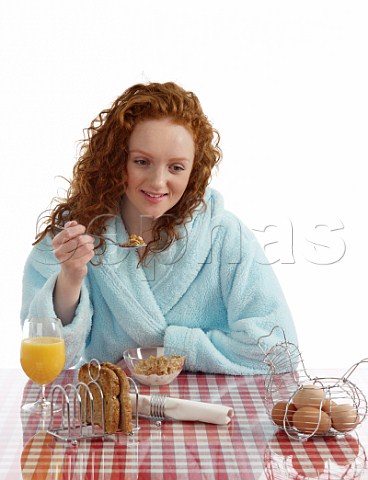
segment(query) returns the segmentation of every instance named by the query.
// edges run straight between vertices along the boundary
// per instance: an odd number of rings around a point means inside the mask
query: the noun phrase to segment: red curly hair
[[[111,107],[102,111],[92,122],[89,128],[84,130],[85,136],[80,152],[80,156],[73,169],[73,176],[65,199],[60,199],[45,221],[46,228],[37,235],[35,244],[41,241],[48,232],[52,233],[55,225],[62,225],[71,220],[76,220],[87,227],[88,234],[103,235],[106,230],[105,224],[107,218],[119,214],[119,201],[125,192],[127,175],[126,166],[128,155],[128,143],[132,132],[137,123],[147,119],[171,118],[173,122],[184,126],[192,133],[195,146],[195,153],[193,165],[188,185],[179,202],[166,213],[170,214],[157,218],[152,229],[153,238],[145,252],[144,258],[148,252],[163,251],[178,237],[177,226],[182,225],[192,218],[194,210],[201,205],[205,205],[204,194],[211,177],[212,170],[220,161],[222,156],[219,144],[220,136],[210,123],[203,111],[199,101],[195,94],[185,90],[173,82],[159,83],[137,84],[129,88],[115,100]],[[105,249],[106,245],[102,237],[99,246]]]

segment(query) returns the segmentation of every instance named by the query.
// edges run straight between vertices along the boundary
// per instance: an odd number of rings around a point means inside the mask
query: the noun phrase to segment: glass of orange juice
[[[20,355],[20,360],[22,368],[25,373],[32,381],[41,386],[41,391],[40,398],[34,403],[22,405],[22,410],[34,413],[45,413],[50,410],[51,404],[46,398],[45,392],[46,386],[56,379],[63,369],[65,365],[65,345],[62,332],[62,323],[58,318],[46,317],[34,317],[25,320],[23,327],[23,332]]]

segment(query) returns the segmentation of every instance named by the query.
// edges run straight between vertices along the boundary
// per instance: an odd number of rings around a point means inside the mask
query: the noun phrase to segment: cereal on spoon
[[[126,242],[123,242],[119,244],[123,247],[132,247],[136,246],[145,245],[145,243],[142,237],[134,234],[132,234],[132,236],[131,234]]]

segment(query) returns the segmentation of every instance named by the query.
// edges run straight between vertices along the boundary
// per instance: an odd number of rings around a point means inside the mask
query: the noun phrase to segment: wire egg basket
[[[367,414],[367,400],[361,389],[351,381],[350,377],[357,367],[364,363],[368,363],[368,358],[363,359],[349,368],[341,377],[312,377],[306,370],[302,356],[297,346],[286,339],[284,330],[277,326],[272,329],[270,333],[259,338],[258,345],[264,355],[264,361],[269,369],[265,377],[265,405],[268,415],[275,425],[283,429],[290,438],[305,440],[313,436],[332,436],[345,435],[352,432],[365,418]],[[262,345],[279,328],[282,333],[282,340],[266,350]]]

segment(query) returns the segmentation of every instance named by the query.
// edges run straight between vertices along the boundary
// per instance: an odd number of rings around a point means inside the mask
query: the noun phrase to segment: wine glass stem
[[[41,385],[41,402],[42,404],[46,404],[47,401],[46,396],[45,389],[46,391],[46,385]]]

